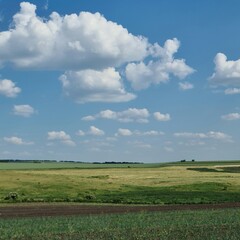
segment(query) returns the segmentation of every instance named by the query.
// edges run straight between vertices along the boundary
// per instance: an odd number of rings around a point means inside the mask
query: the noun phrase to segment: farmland
[[[0,163],[0,202],[4,203],[13,202],[59,202],[100,203],[141,204],[190,204],[207,203],[240,202],[240,180],[239,176],[240,168],[240,162],[194,162],[162,164],[93,164],[71,163]],[[11,196],[14,192],[15,196]]]
[[[240,198],[240,161],[228,161],[226,162],[185,162],[158,164],[96,164],[74,163],[0,163],[0,239],[47,239],[51,240],[60,239],[175,239],[239,239],[240,219],[240,210],[239,206]]]
[[[20,240],[29,239],[47,239],[51,240],[62,239],[84,239],[88,240],[95,239],[115,239],[130,240],[137,239],[141,240],[146,239],[200,239],[208,239],[217,240],[230,239],[235,240],[239,239],[240,231],[240,209],[226,209],[224,210],[210,210],[159,212],[147,212],[120,214],[104,215],[96,215],[60,217],[19,218],[11,219],[0,219],[0,240],[11,239],[16,239]]]

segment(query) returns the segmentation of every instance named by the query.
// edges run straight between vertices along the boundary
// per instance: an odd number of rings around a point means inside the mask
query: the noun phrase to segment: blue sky
[[[94,1],[56,0],[23,2],[14,0],[1,0],[0,6],[0,159],[12,158],[21,159],[47,159],[89,161],[125,161],[156,162],[177,161],[183,159],[210,160],[239,159],[240,155],[239,147],[240,141],[239,129],[240,125],[240,34],[239,30],[240,18],[239,12],[240,4],[237,0],[231,2],[222,0],[204,1],[171,0],[149,1],[138,0],[126,1]]]

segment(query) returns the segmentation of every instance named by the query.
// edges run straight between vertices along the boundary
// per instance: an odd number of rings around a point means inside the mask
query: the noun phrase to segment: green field
[[[144,239],[155,240],[159,239],[164,240],[169,239],[180,240],[199,240],[203,239],[220,240],[238,240],[240,235],[240,209],[229,209],[225,210],[216,210],[188,211],[157,213],[146,213],[146,212],[130,214],[118,214],[91,216],[69,217],[56,217],[32,218],[0,219],[0,240],[10,240],[42,239],[55,240],[60,239],[77,240],[81,239],[88,240],[111,240],[146,240]]]
[[[154,164],[95,164],[73,163],[0,163],[0,202],[2,206],[14,203],[12,207],[21,202],[64,202],[86,203],[139,204],[182,204],[240,202],[240,161],[226,161],[224,162],[193,162]],[[96,215],[64,217],[45,217],[23,218],[0,219],[0,240],[11,239],[23,240],[28,239],[47,239],[51,240],[64,239],[84,239],[88,240],[93,239],[127,239],[151,239],[203,239],[222,240],[227,239],[238,240],[240,235],[240,209],[225,209],[221,210],[208,210],[186,211],[160,212],[151,213],[147,212],[104,215]]]
[[[93,169],[114,168],[127,168],[128,166],[136,168],[147,167],[157,167],[161,165],[162,164],[101,164],[85,163],[81,163],[75,162],[77,163],[71,162],[69,163],[65,162],[39,162],[35,163],[31,162],[30,163],[24,162],[23,163],[17,162],[8,162],[10,163],[2,162],[0,160],[0,170],[25,170],[29,169],[29,170],[50,169]]]
[[[71,162],[34,162],[1,162],[1,159],[0,162],[0,170],[29,170],[52,169],[94,169],[117,168],[154,168],[170,166],[204,166],[227,165],[240,165],[240,161],[212,161],[192,162],[189,161],[185,162],[181,162],[159,163],[142,163],[136,164],[132,163],[124,164],[102,164]]]
[[[227,162],[193,162],[179,163],[157,164],[93,164],[71,163],[0,163],[0,203],[17,202],[83,202],[137,204],[172,204],[238,202],[240,201],[240,161]]]

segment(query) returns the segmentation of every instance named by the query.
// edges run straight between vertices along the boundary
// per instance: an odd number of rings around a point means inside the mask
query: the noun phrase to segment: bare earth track
[[[240,202],[238,203],[209,204],[179,205],[171,205],[159,206],[155,205],[147,206],[142,206],[120,205],[67,205],[61,204],[57,205],[37,204],[26,206],[27,205],[12,206],[8,206],[0,207],[0,218],[30,217],[56,216],[69,216],[80,215],[103,214],[122,213],[139,212],[143,211],[147,212],[162,211],[162,212],[167,211],[193,210],[215,209],[236,208],[240,208]]]

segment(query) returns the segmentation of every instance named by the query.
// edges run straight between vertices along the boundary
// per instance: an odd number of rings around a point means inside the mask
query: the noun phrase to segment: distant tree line
[[[122,162],[108,161],[104,162],[93,162],[93,164],[144,164],[141,162],[125,162],[127,161]]]
[[[86,162],[76,161],[60,160],[61,161],[53,160],[28,160],[12,159],[0,159],[0,163],[3,162],[7,163],[11,162],[16,163],[46,163],[53,162],[72,163],[77,163],[98,164],[144,164],[141,162],[125,162],[127,161],[121,162],[110,161],[100,162]]]
[[[13,159],[0,159],[0,162],[13,162],[17,163],[15,162],[20,163],[35,163],[50,162],[57,162],[57,160],[27,160]]]
[[[187,160],[185,159],[181,160],[179,161],[181,162],[187,162]],[[191,162],[195,162],[195,159],[192,159]]]

